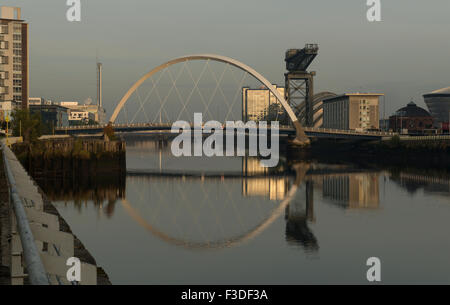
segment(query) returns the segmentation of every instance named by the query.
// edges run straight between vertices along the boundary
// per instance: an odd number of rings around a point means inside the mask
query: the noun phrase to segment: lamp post
[[[9,146],[8,136],[9,132],[9,120],[10,122],[9,114],[7,114],[5,119],[6,123],[6,145]]]

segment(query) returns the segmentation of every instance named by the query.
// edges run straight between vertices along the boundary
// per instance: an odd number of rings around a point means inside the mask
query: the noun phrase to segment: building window
[[[21,62],[21,57],[13,57],[13,63],[21,63],[22,61]]]
[[[20,34],[14,34],[13,36],[13,40],[18,41],[20,41],[22,37],[21,36]]]
[[[13,48],[16,49],[21,49],[22,46],[21,43],[14,42],[13,44]]]
[[[22,66],[20,65],[17,64],[13,65],[13,70],[16,71],[21,71],[22,70]]]

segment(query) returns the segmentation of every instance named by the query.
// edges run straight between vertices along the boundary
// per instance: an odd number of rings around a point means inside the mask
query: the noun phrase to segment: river
[[[324,160],[290,161],[281,154],[279,167],[268,170],[260,166],[260,159],[249,157],[173,157],[170,152],[170,142],[145,138],[141,140],[132,139],[127,141],[127,175],[125,181],[101,183],[74,189],[48,185],[44,189],[72,230],[105,270],[113,284],[367,284],[367,258],[374,257],[380,258],[382,283],[391,284],[450,284],[450,236],[450,176],[445,173],[412,169],[395,170],[378,167],[365,168],[348,162],[329,164]]]

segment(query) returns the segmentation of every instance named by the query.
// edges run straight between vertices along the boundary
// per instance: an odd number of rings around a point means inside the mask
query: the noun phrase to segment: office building
[[[80,123],[87,124],[91,122],[95,121],[95,116],[93,113],[86,111],[69,110],[69,123],[72,125],[76,125]]]
[[[29,75],[28,68],[29,63],[28,56],[28,24],[21,19],[21,9],[17,7],[10,7],[2,6],[0,9],[0,102],[5,101],[15,101],[20,103],[22,108],[27,108],[28,104],[29,84],[28,79]]]
[[[262,87],[258,89],[251,89],[245,86],[242,90],[242,119],[244,122],[251,121],[272,121],[282,116],[284,112],[284,108],[282,106],[270,90],[265,87]],[[284,88],[274,85],[279,93],[284,97]]]
[[[47,100],[41,97],[32,97],[28,98],[28,105],[53,105],[53,102],[51,100]]]
[[[69,117],[74,119],[72,120],[78,120],[81,116],[81,119],[87,118],[88,119],[100,123],[105,122],[105,112],[103,108],[98,105],[91,104],[92,101],[89,97],[85,102],[85,104],[80,104],[76,101],[64,101],[60,102],[60,105],[69,109]]]
[[[29,105],[29,109],[31,114],[35,113],[39,113],[41,115],[41,119],[44,124],[47,124],[53,127],[69,127],[68,113],[68,109],[64,107],[57,105],[47,105]]]
[[[45,104],[45,99],[41,97],[30,97],[28,100],[28,105],[41,105]]]
[[[368,130],[379,129],[379,98],[384,94],[372,93],[347,93],[339,96],[323,100],[323,128],[328,128],[346,130]]]

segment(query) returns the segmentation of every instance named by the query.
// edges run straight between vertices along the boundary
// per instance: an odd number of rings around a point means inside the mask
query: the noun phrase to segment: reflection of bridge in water
[[[93,201],[97,206],[99,215],[104,214],[109,217],[113,215],[118,204],[141,226],[160,239],[174,245],[190,249],[218,249],[240,245],[255,238],[284,215],[286,240],[289,244],[302,246],[306,251],[313,252],[319,250],[319,242],[310,226],[316,221],[314,205],[316,197],[333,206],[346,209],[377,209],[380,204],[379,191],[379,181],[380,171],[361,169],[346,165],[326,165],[315,162],[306,162],[294,163],[281,156],[279,165],[274,168],[265,168],[260,166],[260,159],[253,157],[243,157],[239,170],[234,170],[230,167],[223,171],[219,170],[214,171],[166,169],[162,166],[166,162],[161,162],[163,156],[171,158],[170,142],[166,139],[144,141],[138,136],[127,136],[128,151],[133,157],[146,156],[151,152],[152,160],[157,163],[158,155],[160,167],[155,169],[128,169],[126,181],[127,188],[125,193],[125,181],[99,186],[73,189],[67,193],[63,187],[45,191],[52,200],[65,201],[74,199],[80,211],[88,201]],[[217,217],[224,219],[231,228],[221,235],[212,235],[202,241],[201,232],[193,231],[185,236],[170,229],[170,221],[177,220],[193,217],[186,224],[186,219],[181,220],[181,231],[200,225],[206,225],[204,230],[215,232],[211,225],[220,227]],[[243,227],[239,222],[240,215],[227,218],[229,213],[238,212],[242,209],[253,215],[245,219]],[[198,224],[199,217],[195,215],[195,209],[206,209],[212,214],[199,219],[206,222]],[[180,205],[182,212],[169,210]],[[235,195],[229,197],[230,185]],[[211,203],[216,201],[221,203],[208,205],[208,201]],[[166,214],[157,213],[162,208]]]
[[[96,204],[99,213],[111,217],[114,213],[116,204],[120,203],[123,207],[136,222],[155,236],[171,244],[191,249],[217,249],[239,245],[252,239],[259,235],[283,214],[285,215],[286,227],[285,231],[287,243],[300,245],[307,251],[315,251],[319,248],[317,240],[308,224],[315,222],[314,207],[314,189],[321,190],[322,196],[326,201],[343,208],[377,208],[379,204],[378,171],[369,172],[342,165],[332,166],[313,163],[297,163],[288,168],[284,165],[274,170],[261,167],[257,158],[247,157],[242,160],[242,171],[230,172],[174,171],[162,170],[129,170],[127,175],[127,192],[124,184],[101,185],[90,188],[67,191],[61,188],[45,190],[52,201],[74,200],[76,207],[81,210],[91,200]],[[148,213],[143,213],[138,206],[145,202],[163,200],[160,204],[164,206],[164,202],[171,199],[176,201],[187,200],[185,192],[190,188],[197,187],[203,190],[200,201],[207,200],[213,196],[215,191],[210,187],[216,185],[225,188],[230,182],[239,183],[241,187],[240,198],[260,198],[265,202],[274,202],[275,205],[264,204],[271,210],[260,215],[262,218],[253,225],[245,224],[249,227],[239,234],[214,240],[201,241],[187,240],[166,233],[148,218]],[[140,198],[128,199],[126,195],[142,193],[146,187],[152,187],[154,193],[140,195]],[[168,187],[174,197],[164,198],[165,187],[155,193],[154,191],[164,185],[178,187]],[[230,197],[233,202],[230,206],[238,209],[242,206],[241,199]],[[135,190],[128,188],[136,184]],[[191,206],[196,209],[196,202]],[[180,215],[188,215],[185,211]]]
[[[291,245],[301,246],[306,252],[314,252],[319,250],[319,241],[311,227],[316,221],[314,202],[318,198],[338,208],[351,209],[378,209],[380,202],[379,177],[384,173],[376,170],[370,171],[342,165],[325,165],[318,163],[297,163],[288,168],[284,165],[275,171],[260,167],[258,158],[243,158],[241,171],[219,172],[148,170],[130,170],[127,176],[127,193],[124,192],[124,185],[116,188],[112,185],[81,193],[49,193],[53,200],[65,201],[77,196],[77,205],[80,210],[89,200],[94,200],[100,214],[112,216],[118,203],[139,225],[161,240],[176,246],[194,250],[210,250],[237,246],[254,239],[284,215],[286,241]],[[221,223],[215,217],[220,217],[233,229],[224,231],[220,238],[213,239],[207,238],[203,241],[195,230],[185,236],[170,230],[170,219],[175,218],[177,222],[181,218],[181,231],[204,224],[206,232],[215,230],[211,225],[220,227]],[[239,194],[230,197],[218,205],[209,206],[210,217],[206,217],[206,222],[198,222],[194,210],[208,208],[207,202],[215,199],[217,190],[230,188],[230,186],[239,186]],[[426,175],[401,173],[402,181],[418,181],[448,185],[449,180],[443,177],[429,182]],[[222,213],[228,209],[229,214],[243,209],[253,214],[244,225],[239,224],[239,215],[231,218]],[[178,205],[184,206],[187,201],[191,209],[182,209],[172,216],[170,212],[171,207]],[[141,191],[149,187],[153,188],[151,192],[142,194],[141,198],[135,196]],[[226,197],[228,191],[217,193],[219,197]],[[162,206],[168,214],[156,213]],[[170,189],[171,197],[163,195]],[[108,203],[103,206],[102,197]],[[196,197],[189,196],[193,193],[198,193]],[[251,198],[250,204],[243,202]],[[155,205],[157,201],[161,206]]]
[[[162,240],[175,245],[193,249],[214,249],[235,246],[254,238],[275,221],[284,213],[286,222],[286,240],[291,244],[299,244],[307,251],[315,251],[319,248],[317,240],[307,223],[315,221],[314,208],[314,185],[326,185],[329,180],[351,176],[352,181],[358,180],[364,181],[363,175],[368,175],[360,170],[341,166],[337,166],[331,169],[308,163],[297,163],[289,170],[281,170],[277,172],[260,166],[258,158],[244,158],[242,164],[242,172],[219,172],[148,170],[128,170],[128,176],[137,179],[149,182],[164,181],[170,181],[175,184],[186,182],[193,182],[203,183],[207,181],[216,181],[220,183],[226,183],[226,181],[241,181],[243,198],[258,197],[265,198],[271,201],[280,201],[267,218],[262,221],[242,234],[232,237],[211,242],[194,242],[169,236],[144,219],[128,200],[123,200],[123,206],[140,225]],[[378,192],[378,179],[372,179],[358,185],[359,189],[356,191],[352,188],[334,188],[330,190],[323,189],[325,198],[325,191],[329,194],[335,192],[334,198],[339,198],[347,191],[348,208],[377,208],[379,201],[378,194],[368,193],[365,197],[360,195],[366,193],[366,187],[373,183],[377,184],[372,188]],[[343,206],[343,200],[335,200],[339,206]],[[304,188],[304,198],[299,190]],[[370,173],[374,178],[379,176],[375,173]],[[365,198],[374,195],[375,198]]]

